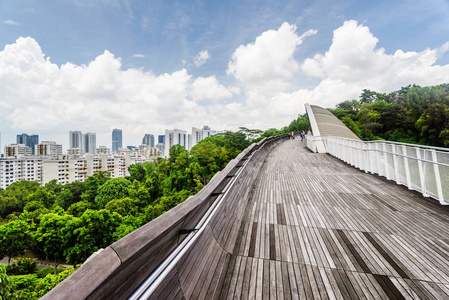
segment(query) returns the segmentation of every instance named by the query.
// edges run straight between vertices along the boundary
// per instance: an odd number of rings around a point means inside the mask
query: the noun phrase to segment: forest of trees
[[[449,83],[428,87],[421,87],[417,85],[409,85],[389,94],[379,93],[364,89],[359,100],[350,100],[339,103],[335,109],[328,109],[340,119],[358,136],[364,140],[371,140],[380,139],[408,143],[413,143],[443,147],[449,147]]]
[[[85,182],[74,182],[63,185],[59,184],[54,180],[41,187],[38,182],[22,181],[13,183],[4,190],[0,189],[0,258],[18,258],[16,262],[5,266],[0,265],[0,299],[38,299],[73,272],[73,267],[64,270],[57,268],[60,263],[76,265],[82,263],[94,252],[105,247],[162,214],[196,193],[209,182],[216,172],[224,168],[226,164],[252,143],[266,137],[287,132],[283,130],[270,129],[264,132],[256,129],[249,129],[242,127],[239,132],[227,132],[215,135],[202,141],[189,151],[178,145],[171,147],[169,159],[160,158],[156,161],[133,165],[129,167],[130,176],[123,178],[111,178],[107,172],[101,172],[87,178]],[[23,256],[26,249],[43,259],[54,261],[54,269],[46,269],[39,271],[34,260]]]

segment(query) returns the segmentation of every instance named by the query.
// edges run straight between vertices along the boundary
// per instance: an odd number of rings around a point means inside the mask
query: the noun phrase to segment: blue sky
[[[0,106],[2,145],[15,142],[15,135],[23,132],[40,134],[41,140],[55,140],[67,147],[69,130],[97,132],[97,144],[110,147],[110,133],[114,127],[123,128],[125,145],[137,145],[145,133],[161,134],[165,128],[179,128],[187,130],[207,124],[216,129],[236,130],[240,126],[264,129],[285,126],[300,113],[304,113],[304,103],[308,102],[328,107],[358,96],[364,87],[387,93],[408,84],[432,85],[449,81],[449,2],[445,0],[417,1],[152,1],[61,0],[57,1],[1,0],[0,5]]]

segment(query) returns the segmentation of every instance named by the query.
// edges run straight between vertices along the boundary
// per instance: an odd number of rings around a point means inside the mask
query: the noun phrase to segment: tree
[[[17,220],[6,224],[0,227],[0,257],[8,256],[9,260],[13,257],[23,254],[25,249],[28,249],[33,246],[34,241],[29,230],[29,225],[25,221]]]
[[[101,248],[104,248],[111,244],[114,240],[113,235],[120,223],[120,215],[116,213],[112,213],[107,210],[93,210],[89,209],[84,212],[82,216],[78,218],[74,218],[67,223],[63,231],[64,243],[66,246],[64,253],[67,261],[74,264],[83,262],[93,253]]]
[[[131,181],[132,181],[136,180],[140,182],[145,180],[144,179],[146,178],[146,170],[143,164],[133,164],[135,165],[131,165],[128,169],[130,174],[129,179]]]
[[[220,150],[224,147],[220,147],[215,146],[210,140],[205,140],[194,146],[191,150],[192,160],[198,164],[191,164],[189,167],[189,171],[193,172],[203,185],[207,184],[216,172],[225,167],[225,162],[229,160],[228,152]]]
[[[25,258],[19,258],[17,262],[13,262],[13,263],[6,266],[6,268],[8,275],[23,275],[35,273],[38,270],[36,261],[33,259],[27,257]]]
[[[29,194],[28,199],[28,201],[34,201],[42,203],[46,208],[51,208],[52,206],[55,202],[55,196],[49,192],[43,187],[39,187],[34,193]]]
[[[74,182],[66,184],[63,186],[62,190],[57,197],[56,201],[63,209],[67,210],[71,205],[80,201],[82,201],[82,194],[87,191],[86,190],[86,185],[84,182],[74,181]]]
[[[97,196],[95,198],[95,203],[96,207],[100,209],[105,207],[106,204],[112,200],[117,199],[121,199],[129,196],[129,190],[132,185],[130,181],[124,178],[115,178],[109,180],[99,187]]]
[[[100,171],[102,172],[97,173],[92,176],[89,176],[85,181],[85,186],[86,190],[83,192],[81,196],[82,200],[85,200],[93,204],[95,203],[95,199],[98,193],[98,188],[110,179],[110,175],[109,172],[104,171]]]
[[[136,215],[138,211],[138,207],[135,205],[135,201],[132,199],[128,197],[121,199],[114,199],[108,202],[105,207],[108,211],[115,212],[121,215],[121,216]]]
[[[246,135],[247,139],[251,141],[257,139],[263,132],[262,130],[256,129],[249,129],[245,127],[239,127],[239,132],[243,133]]]
[[[43,215],[40,220],[40,224],[34,235],[38,245],[41,248],[48,258],[54,259],[54,274],[56,274],[57,267],[62,259],[64,259],[64,251],[67,246],[65,243],[64,237],[66,224],[73,220],[73,216],[69,215],[60,216],[60,215],[52,213],[48,213],[50,214]]]
[[[0,218],[4,218],[8,215],[14,212],[21,212],[23,208],[19,200],[18,200],[14,197],[8,196],[4,197],[0,196]]]
[[[363,89],[362,93],[360,97],[360,103],[364,104],[365,103],[373,103],[377,98],[377,93],[369,90],[367,89]]]
[[[81,216],[87,209],[91,209],[94,208],[92,203],[91,203],[87,201],[80,201],[73,204],[67,209],[67,213],[77,217]]]

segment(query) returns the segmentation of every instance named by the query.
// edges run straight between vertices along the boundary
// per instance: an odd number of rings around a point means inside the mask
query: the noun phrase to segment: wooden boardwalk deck
[[[308,151],[297,138],[282,143],[269,154],[256,182],[253,195],[246,209],[245,219],[240,228],[240,234],[224,280],[220,298],[225,299],[419,299],[449,299],[449,210],[433,200],[424,198],[416,193],[376,176],[364,173],[326,154],[314,154]]]

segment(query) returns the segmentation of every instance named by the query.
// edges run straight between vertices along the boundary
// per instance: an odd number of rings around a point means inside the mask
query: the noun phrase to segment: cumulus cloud
[[[3,23],[9,25],[16,25],[16,26],[20,24],[12,20],[8,19],[9,20],[4,20]]]
[[[211,57],[208,51],[209,50],[202,50],[204,51],[200,51],[194,59],[194,61],[193,61],[196,67],[199,67],[206,63],[210,58]]]
[[[344,100],[358,97],[362,89],[366,88],[382,92],[391,92],[409,84],[432,85],[444,83],[449,81],[449,65],[441,66],[435,64],[438,57],[448,50],[449,42],[436,49],[426,49],[420,52],[398,50],[393,54],[386,54],[384,48],[377,46],[379,40],[372,34],[367,26],[359,25],[355,20],[350,20],[334,31],[332,43],[328,51],[323,54],[317,54],[312,58],[306,58],[300,69],[308,76],[322,78],[321,82],[314,90],[307,93],[310,101],[318,101],[326,105],[334,105]]]
[[[194,101],[209,100],[215,100],[228,99],[232,97],[233,93],[238,93],[240,89],[229,89],[219,83],[215,76],[211,76],[206,78],[202,77],[198,77],[193,83],[192,86],[191,96]]]
[[[157,76],[152,73],[135,69],[121,70],[121,61],[107,50],[87,65],[78,65],[67,63],[59,67],[46,58],[38,44],[33,38],[18,38],[15,44],[8,45],[0,53],[0,103],[2,107],[0,114],[2,120],[17,131],[37,129],[50,132],[75,130],[92,131],[107,134],[113,127],[121,128],[136,140],[141,139],[140,135],[151,130],[159,132],[178,123],[184,124],[191,112],[199,113],[200,108],[192,101],[185,99],[191,77],[185,69]],[[106,145],[111,143],[106,139]]]
[[[263,33],[252,43],[238,47],[233,54],[231,60],[228,65],[227,74],[233,76],[241,83],[249,88],[254,86],[261,87],[267,87],[278,90],[286,89],[290,86],[287,80],[291,78],[299,69],[299,64],[294,58],[294,53],[296,49],[303,41],[308,36],[316,34],[317,30],[309,30],[301,36],[296,35],[297,26],[286,23],[283,23],[278,30],[270,30]]]

